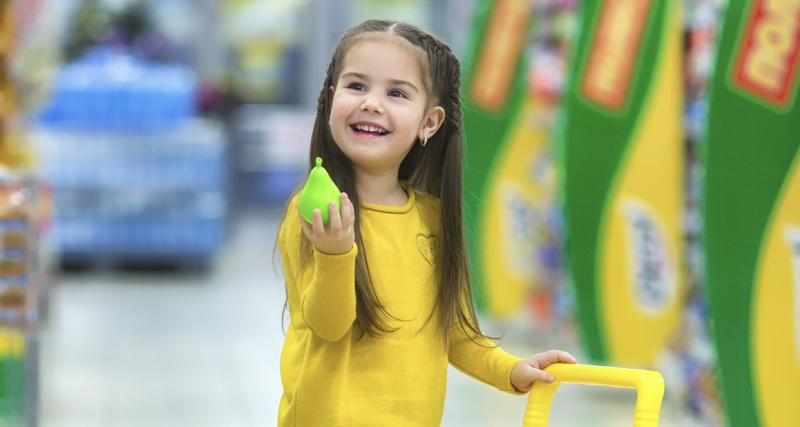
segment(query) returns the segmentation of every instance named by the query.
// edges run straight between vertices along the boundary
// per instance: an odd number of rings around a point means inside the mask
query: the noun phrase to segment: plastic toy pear
[[[322,165],[322,159],[316,156],[316,165],[312,170],[306,183],[301,191],[298,202],[298,207],[303,218],[309,223],[313,223],[313,209],[320,209],[322,216],[323,222],[326,226],[330,221],[330,215],[329,204],[334,201],[339,209],[341,209],[340,195],[341,193],[339,189],[332,180],[328,173]]]

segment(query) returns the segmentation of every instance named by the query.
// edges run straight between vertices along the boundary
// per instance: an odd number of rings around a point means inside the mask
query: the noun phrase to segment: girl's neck
[[[397,177],[397,172],[380,174],[372,174],[368,172],[356,170],[356,186],[360,199],[365,202],[372,204],[395,206],[402,206],[407,202],[408,198]]]

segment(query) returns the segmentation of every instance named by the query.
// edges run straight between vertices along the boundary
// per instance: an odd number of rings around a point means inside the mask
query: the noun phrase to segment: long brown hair
[[[316,156],[324,158],[327,171],[340,190],[347,193],[354,206],[360,206],[352,163],[337,146],[331,133],[329,123],[333,95],[347,51],[362,37],[371,33],[386,33],[400,36],[424,52],[423,68],[430,106],[439,105],[445,110],[445,120],[441,127],[429,140],[425,148],[416,142],[400,165],[398,179],[409,181],[415,189],[428,193],[440,199],[440,233],[436,256],[436,271],[439,281],[437,306],[440,313],[440,324],[447,344],[450,326],[456,322],[472,341],[487,337],[480,329],[475,311],[463,232],[462,189],[462,170],[463,142],[460,97],[460,64],[448,46],[433,36],[412,25],[388,20],[367,20],[345,32],[333,54],[319,95],[309,154],[309,171],[314,167]],[[356,243],[359,249],[356,261],[355,281],[357,302],[357,324],[364,332],[373,337],[392,332],[386,321],[394,318],[380,302],[370,278],[367,252],[360,229],[359,213],[356,208],[354,228]],[[311,256],[311,244],[303,235],[301,245],[301,255],[307,262]]]

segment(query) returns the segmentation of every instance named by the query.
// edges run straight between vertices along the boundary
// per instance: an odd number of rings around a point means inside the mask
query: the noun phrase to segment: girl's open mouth
[[[363,124],[355,124],[350,126],[351,130],[358,136],[362,138],[372,139],[384,136],[390,133],[384,129],[378,126]]]

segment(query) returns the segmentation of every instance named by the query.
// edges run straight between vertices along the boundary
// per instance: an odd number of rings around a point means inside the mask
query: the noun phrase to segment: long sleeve
[[[313,257],[309,266],[303,266],[300,257],[301,227],[293,198],[290,203],[278,237],[278,244],[284,271],[284,277],[286,281],[288,300],[291,316],[300,316],[299,321],[307,326],[314,334],[327,341],[338,341],[349,331],[356,318],[355,263],[357,248],[355,244],[348,253],[334,255],[326,254],[313,248]],[[310,268],[312,272],[305,271]]]
[[[478,339],[479,344],[470,339],[460,326],[452,326],[450,330],[448,358],[452,365],[469,376],[503,391],[515,394],[524,394],[515,390],[510,381],[511,370],[521,359],[508,354],[501,348],[495,345],[490,339]]]
[[[364,427],[385,426],[441,426],[447,385],[448,357],[437,320],[438,284],[433,256],[439,235],[439,200],[428,194],[417,192],[408,184],[403,185],[409,197],[405,206],[385,206],[362,202],[359,208],[361,237],[368,246],[372,287],[382,306],[393,317],[385,319],[393,331],[378,337],[361,336],[364,331],[355,324],[355,294],[354,277],[356,252],[331,257],[320,253],[299,255],[299,246],[302,238],[301,219],[291,204],[278,241],[286,270],[285,274],[291,319],[281,353],[281,384],[284,390],[278,411],[280,427],[330,426]],[[471,356],[465,362],[457,356],[474,350],[471,346],[454,343],[453,357],[463,369],[479,372],[470,362],[481,357]],[[509,367],[500,366],[486,371],[507,371],[482,376],[496,383],[508,382]],[[359,257],[364,254],[365,247],[358,244]]]

